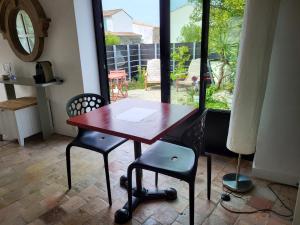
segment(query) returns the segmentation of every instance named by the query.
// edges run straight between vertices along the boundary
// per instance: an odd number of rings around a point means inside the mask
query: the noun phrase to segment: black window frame
[[[167,103],[171,103],[171,93],[170,62],[170,16],[171,12],[170,7],[170,0],[160,0],[160,38],[161,82],[161,102]],[[106,49],[105,39],[104,22],[103,13],[102,0],[92,0],[93,13],[96,39],[100,86],[102,96],[106,99],[107,103],[110,103],[110,96],[108,76],[107,66]],[[210,4],[210,0],[203,0],[202,15],[202,23],[201,46],[200,80],[199,103],[199,109],[201,113],[205,108],[206,87],[205,76],[208,71],[207,61],[208,57],[208,47],[209,25]]]

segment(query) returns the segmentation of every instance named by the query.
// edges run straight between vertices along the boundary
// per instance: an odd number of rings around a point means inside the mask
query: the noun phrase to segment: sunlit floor
[[[65,148],[71,138],[55,135],[49,140],[43,143],[38,136],[26,141],[25,148],[19,147],[16,142],[0,142],[0,225],[21,225],[25,224],[43,225],[47,224],[60,225],[72,225],[113,224],[115,211],[124,205],[127,200],[126,191],[119,186],[119,177],[125,173],[128,165],[133,159],[133,144],[130,140],[112,152],[109,156],[113,203],[110,209],[108,205],[102,155],[90,151],[74,148],[72,152],[72,161],[73,187],[71,191],[67,191],[67,184],[65,158]],[[235,160],[213,155],[212,191],[212,201],[207,201],[206,196],[206,158],[200,157],[196,181],[195,208],[195,224],[218,225],[228,224],[245,225],[278,225],[291,224],[291,218],[279,217],[272,213],[260,213],[249,215],[232,214],[224,210],[220,204],[220,195],[223,191],[221,181],[224,174],[235,170]],[[140,205],[133,215],[133,220],[129,224],[188,224],[188,184],[167,177],[159,176],[159,187],[175,187],[178,192],[178,200],[171,202],[158,201]],[[255,189],[241,198],[232,197],[232,201],[223,204],[234,210],[253,210],[263,208],[269,208],[285,214],[289,213],[282,206],[280,202],[267,187],[268,181],[254,179]],[[296,200],[296,189],[284,186],[274,186],[274,189],[289,207],[293,208]],[[154,189],[154,173],[144,172],[144,186]],[[247,162],[242,162],[242,173],[250,174],[251,164]],[[143,145],[144,150],[148,147]]]

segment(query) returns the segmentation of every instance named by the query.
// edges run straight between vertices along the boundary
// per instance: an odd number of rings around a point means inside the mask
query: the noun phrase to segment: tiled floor
[[[48,142],[43,142],[37,137],[27,141],[25,148],[19,147],[16,142],[0,142],[0,225],[21,225],[25,224],[36,225],[52,224],[59,225],[76,225],[113,224],[114,212],[126,203],[127,197],[126,192],[119,185],[119,177],[124,174],[129,163],[133,158],[133,143],[129,141],[111,153],[109,159],[113,201],[113,206],[108,208],[105,178],[103,170],[103,161],[101,155],[93,152],[74,148],[72,152],[73,186],[72,191],[67,191],[67,184],[65,164],[65,147],[71,138],[55,135]],[[291,224],[291,219],[282,218],[270,213],[261,213],[249,215],[232,214],[224,210],[220,204],[220,195],[222,191],[221,178],[225,173],[234,171],[236,161],[218,156],[213,156],[213,166],[212,201],[206,201],[206,158],[200,158],[197,176],[195,203],[195,224],[216,225],[230,224],[241,225],[278,225]],[[175,187],[178,192],[178,199],[173,202],[151,202],[142,205],[134,212],[134,216],[130,224],[143,224],[147,225],[158,224],[188,224],[188,185],[183,182],[166,177],[159,176],[159,187]],[[280,203],[267,187],[268,182],[262,180],[254,179],[256,189],[241,198],[233,198],[230,203],[224,203],[233,210],[252,210],[263,207],[271,208],[283,213],[287,213]],[[296,195],[296,189],[283,186],[274,186],[274,188],[283,199],[286,204],[293,208],[295,203]],[[144,184],[148,187],[154,187],[154,173],[144,172]],[[250,163],[243,162],[242,172],[247,174],[251,171]]]

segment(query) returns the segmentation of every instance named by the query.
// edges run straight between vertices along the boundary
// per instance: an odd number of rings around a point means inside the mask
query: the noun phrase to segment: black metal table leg
[[[136,184],[137,184],[136,188],[133,188],[133,201],[132,206],[133,210],[136,209],[139,204],[145,201],[150,200],[164,199],[165,200],[173,200],[177,199],[177,192],[174,188],[170,188],[165,190],[152,190],[150,191],[142,187],[142,169],[136,169]],[[121,224],[128,222],[131,218],[129,216],[128,208],[128,204],[126,203],[123,207],[123,208],[116,211],[115,216],[115,222]],[[137,158],[141,156],[141,144],[142,143],[134,141],[134,146],[135,158]],[[120,179],[120,186],[127,189],[127,177],[123,175]]]
[[[137,192],[142,192],[142,178],[143,176],[142,169],[136,169],[136,186]],[[134,141],[134,147],[135,159],[139,158],[142,154],[141,143],[136,141]]]

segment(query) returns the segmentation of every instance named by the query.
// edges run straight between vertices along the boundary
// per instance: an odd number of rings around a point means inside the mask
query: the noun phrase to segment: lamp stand
[[[223,178],[223,185],[228,189],[235,192],[239,192],[241,193],[250,191],[253,187],[253,184],[251,180],[248,176],[240,175],[240,168],[241,158],[241,154],[239,154],[238,161],[237,169],[236,173],[232,173],[224,175]]]

